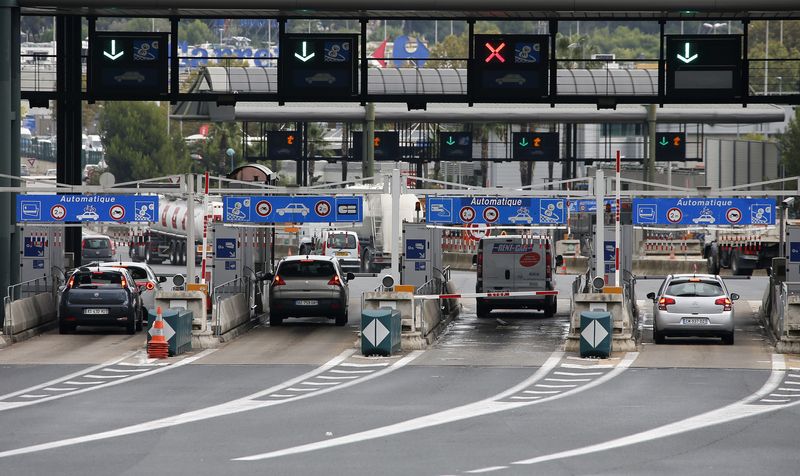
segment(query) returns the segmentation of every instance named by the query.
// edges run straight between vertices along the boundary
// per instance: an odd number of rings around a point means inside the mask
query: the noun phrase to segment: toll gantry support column
[[[20,102],[21,98],[20,71],[20,10],[16,0],[0,0],[0,173],[15,176],[20,176]],[[0,195],[0,289],[4,297],[9,285],[19,282],[19,241],[16,231],[15,194],[4,193]],[[19,184],[6,179],[0,179],[0,186],[18,186]],[[0,317],[5,312],[0,309]]]

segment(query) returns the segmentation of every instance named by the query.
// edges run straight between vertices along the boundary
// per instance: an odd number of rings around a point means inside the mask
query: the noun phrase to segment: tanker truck
[[[168,261],[174,265],[185,265],[187,258],[187,220],[189,220],[187,202],[183,199],[159,196],[159,205],[158,220],[142,233],[135,236],[130,244],[130,258],[134,261],[144,261],[150,264],[158,264]],[[203,208],[202,201],[198,200],[195,204],[194,217],[196,256],[195,260],[198,265],[201,258],[203,234]],[[208,206],[209,214],[209,223],[222,220],[222,203],[219,197],[209,198]],[[207,241],[207,254],[210,258],[213,250],[212,241],[209,237]]]

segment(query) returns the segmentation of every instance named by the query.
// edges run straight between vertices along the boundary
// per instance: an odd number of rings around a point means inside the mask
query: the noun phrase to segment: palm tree
[[[325,130],[320,123],[307,123],[306,129],[307,151],[309,183],[314,186],[315,164],[315,158],[320,157],[328,157],[332,156],[332,151],[325,146],[324,139]]]

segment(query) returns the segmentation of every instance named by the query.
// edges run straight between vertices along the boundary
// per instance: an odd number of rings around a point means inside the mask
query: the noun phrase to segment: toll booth
[[[221,223],[215,223],[212,228],[214,258],[213,263],[213,281],[216,286],[233,280],[239,277],[246,277],[253,278],[253,274],[266,269],[268,261],[270,234],[266,228],[245,227],[237,226],[227,226]]]
[[[443,259],[441,230],[427,227],[426,223],[403,223],[401,279],[401,284],[412,285],[416,288],[435,278],[442,278]]]
[[[591,261],[592,276],[603,276],[606,284],[610,284],[614,282],[615,266],[615,226],[604,226],[604,243],[602,247],[604,268],[601,272],[596,269],[596,254],[598,247],[594,246]],[[632,273],[633,265],[634,234],[632,225],[621,225],[620,264],[620,270],[626,270]]]
[[[800,226],[794,225],[787,225],[786,228],[786,243],[785,241],[786,251],[785,256],[787,257],[786,270],[786,283],[800,283]],[[795,284],[791,287],[796,287],[799,285]]]
[[[64,258],[64,226],[27,226],[20,228],[20,282],[28,281],[46,276],[51,276],[55,273],[62,273],[65,267]]]

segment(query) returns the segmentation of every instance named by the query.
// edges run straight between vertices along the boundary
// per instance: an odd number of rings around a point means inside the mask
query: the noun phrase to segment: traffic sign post
[[[356,98],[359,94],[357,69],[358,63],[358,35],[352,34],[285,34],[280,37],[279,64],[279,96],[285,100],[306,100],[310,99],[343,100]]]
[[[472,137],[470,132],[439,132],[439,147],[441,160],[472,160]]]
[[[296,160],[302,156],[302,142],[300,132],[296,131],[267,131],[267,156],[268,160]]]
[[[427,196],[426,201],[426,215],[428,223],[447,224],[529,225],[560,225],[566,223],[566,204],[564,199],[537,198],[493,197],[451,197]]]
[[[551,132],[546,133],[528,132],[512,132],[513,148],[513,160],[549,161],[557,161],[559,158],[559,134]]]
[[[685,225],[708,226],[754,225],[774,225],[777,211],[774,200],[766,198],[634,198],[633,203],[633,221],[635,225]]]
[[[375,131],[373,140],[374,156],[374,161],[396,161],[401,160],[400,154],[399,135],[397,131]],[[363,161],[363,132],[358,131],[353,133],[353,145],[351,149],[354,159],[358,161]]]
[[[502,100],[518,102],[528,102],[545,98],[549,95],[549,35],[517,35],[479,34],[474,36],[474,57],[470,59],[468,70],[468,90],[471,98],[478,101],[491,101]]]
[[[363,221],[363,197],[303,196],[226,196],[223,203],[224,209],[223,221],[227,223],[345,223]]]
[[[656,134],[656,161],[684,161],[686,158],[685,133],[679,132],[660,132]]]
[[[168,94],[169,62],[168,46],[170,34],[166,33],[140,32],[104,32],[94,32],[89,39],[89,52],[91,60],[88,82],[87,94],[94,99],[112,100],[117,99],[151,99],[155,96]]]
[[[158,196],[102,195],[17,195],[16,200],[17,223],[53,223],[76,222],[91,222],[144,223],[157,221],[158,207]]]
[[[742,72],[743,68],[742,51],[742,35],[667,35],[665,56],[666,95],[669,99],[676,100],[683,98],[734,99],[742,97]]]

